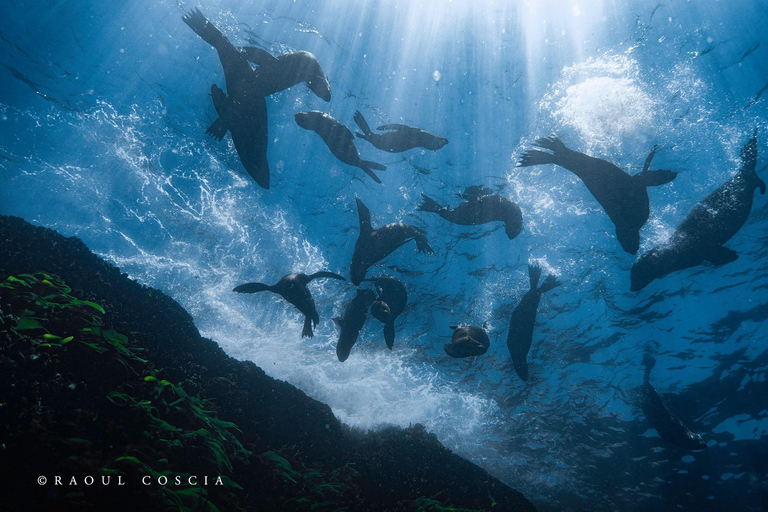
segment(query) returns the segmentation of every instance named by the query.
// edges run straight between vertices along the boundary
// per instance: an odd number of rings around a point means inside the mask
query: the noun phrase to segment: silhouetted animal
[[[631,176],[612,163],[568,149],[557,136],[553,134],[545,138],[537,139],[533,145],[553,151],[553,153],[536,150],[530,150],[524,153],[518,165],[519,167],[548,164],[556,164],[569,170],[581,179],[606,212],[615,226],[617,238],[625,251],[635,255],[639,248],[639,231],[649,217],[649,202],[647,187],[660,185],[670,182],[677,176],[676,172],[665,170],[648,170],[656,151],[656,147],[649,153],[642,172]]]
[[[538,284],[541,274],[541,269],[533,265],[528,265],[530,288],[523,297],[512,313],[507,339],[507,344],[515,370],[523,381],[528,381],[528,370],[527,355],[531,346],[537,311],[542,294],[560,285],[556,278],[552,275],[548,275],[539,289]]]
[[[374,230],[371,225],[371,218],[369,210],[360,199],[356,197],[360,228],[360,233],[354,248],[350,269],[351,282],[356,286],[360,284],[370,266],[387,256],[398,248],[411,240],[415,240],[418,252],[426,252],[430,254],[434,252],[422,231],[416,227],[402,223],[391,223]]]
[[[330,115],[317,111],[295,114],[295,122],[304,129],[315,131],[324,141],[333,154],[342,162],[360,168],[378,183],[382,183],[379,178],[371,169],[386,170],[386,166],[374,162],[362,160],[354,143],[354,138],[350,130]]]
[[[369,281],[374,284],[377,295],[376,301],[371,305],[371,312],[374,317],[384,324],[383,333],[387,347],[392,350],[395,339],[395,327],[394,322],[398,315],[406,308],[408,297],[406,287],[397,279],[390,276],[378,276],[380,277],[367,278],[363,281]]]
[[[757,153],[757,129],[754,134],[741,151],[742,167],[732,178],[719,187],[698,204],[693,209],[676,230],[668,242],[656,247],[640,256],[633,266],[631,272],[631,292],[642,289],[655,279],[662,277],[672,272],[692,267],[708,261],[718,266],[737,260],[738,256],[736,252],[723,246],[745,223],[751,211],[755,189],[759,187],[762,195],[766,192],[766,185],[756,174]]]
[[[680,447],[690,450],[697,450],[704,449],[706,445],[701,436],[693,432],[674,414],[668,409],[657,392],[649,382],[650,372],[657,361],[647,352],[642,360],[645,367],[642,401],[642,409],[649,422],[663,440]]]
[[[449,327],[454,330],[451,344],[444,345],[444,349],[447,354],[454,358],[462,358],[481,355],[487,352],[490,345],[490,340],[484,328],[476,326],[462,325]]]
[[[356,132],[357,136],[366,140],[379,149],[394,153],[406,151],[413,148],[420,147],[432,150],[440,149],[449,142],[446,138],[433,135],[421,129],[411,127],[401,124],[388,124],[377,127],[377,131],[387,131],[381,134],[373,133],[361,113],[357,110],[354,115],[354,120],[363,133]]]
[[[510,240],[515,238],[522,229],[522,214],[519,206],[505,197],[497,194],[493,194],[490,190],[480,186],[467,187],[464,193],[459,195],[467,200],[454,209],[441,205],[436,201],[422,193],[422,201],[417,210],[436,213],[442,218],[458,225],[471,226],[497,221],[505,223],[505,231]]]
[[[267,96],[288,88],[299,83],[304,82],[315,95],[327,102],[331,100],[331,92],[328,80],[315,56],[311,53],[306,51],[298,51],[274,56],[262,49],[254,47],[241,47],[240,49],[249,61],[259,66],[256,70],[257,81],[255,85],[259,94]]]
[[[234,144],[244,168],[261,187],[268,189],[270,179],[269,166],[267,158],[268,137],[267,126],[267,111],[264,96],[256,89],[256,73],[251,67],[244,53],[232,45],[226,37],[212,24],[208,21],[198,8],[184,15],[183,21],[203,39],[217,50],[224,71],[228,95],[217,87],[212,85],[211,94],[219,117],[205,132],[220,141],[229,129]]]
[[[307,285],[314,279],[323,278],[331,278],[341,280],[345,280],[343,276],[330,272],[322,271],[310,275],[295,273],[284,276],[274,285],[268,285],[261,283],[249,283],[238,286],[232,290],[239,293],[255,293],[263,291],[269,291],[279,294],[288,302],[296,307],[305,317],[302,337],[313,337],[312,326],[318,324],[319,318],[314,301]]]
[[[345,305],[344,310],[341,316],[333,318],[334,321],[340,329],[340,333],[336,350],[339,361],[343,362],[348,358],[352,348],[356,342],[360,332],[366,320],[368,308],[375,302],[376,298],[374,293],[370,290],[362,290],[358,289],[356,296]]]

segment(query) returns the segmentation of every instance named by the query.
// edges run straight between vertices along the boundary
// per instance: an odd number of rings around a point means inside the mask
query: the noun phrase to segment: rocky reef
[[[4,490],[0,495],[1,510],[329,510],[402,511],[536,510],[528,500],[478,467],[450,452],[420,425],[363,433],[344,427],[329,408],[285,382],[273,379],[252,363],[229,358],[214,341],[201,337],[188,312],[165,294],[137,283],[89,251],[82,242],[12,217],[0,216],[0,465]]]

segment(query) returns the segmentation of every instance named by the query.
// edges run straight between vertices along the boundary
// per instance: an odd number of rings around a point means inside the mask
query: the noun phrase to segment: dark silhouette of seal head
[[[482,327],[462,324],[449,327],[454,330],[451,343],[444,345],[444,349],[447,354],[454,358],[464,358],[474,356],[478,356],[486,353],[490,345],[490,340],[484,328]]]
[[[534,265],[528,265],[530,288],[513,311],[510,320],[510,325],[507,338],[507,345],[511,355],[514,369],[523,382],[528,380],[528,370],[527,355],[531,347],[537,312],[542,294],[560,285],[556,278],[552,275],[548,275],[540,288],[538,284],[541,276],[541,269]]]
[[[352,348],[356,342],[367,317],[367,310],[376,300],[375,294],[370,290],[362,290],[358,289],[355,297],[346,303],[342,315],[333,319],[340,331],[336,349],[338,360],[342,362],[346,361],[350,354]]]
[[[423,232],[414,226],[402,223],[391,223],[374,230],[371,224],[371,215],[369,210],[357,196],[356,199],[359,219],[360,233],[354,248],[350,269],[351,282],[357,286],[362,282],[369,267],[381,260],[409,241],[415,240],[418,252],[434,253]]]
[[[665,170],[649,170],[650,165],[658,147],[653,148],[646,161],[642,172],[631,176],[612,163],[569,149],[555,134],[544,138],[537,139],[533,145],[552,151],[530,150],[524,153],[517,165],[521,167],[549,164],[554,164],[566,168],[580,178],[603,208],[615,226],[618,240],[625,251],[631,254],[636,254],[640,244],[639,231],[649,217],[649,202],[647,187],[662,185],[671,181],[677,176],[676,172]]]
[[[761,194],[765,194],[767,184],[757,176],[756,167],[758,152],[757,129],[741,151],[741,168],[732,178],[723,184],[698,203],[678,227],[667,243],[660,245],[641,255],[631,269],[631,291],[638,291],[654,280],[662,277],[672,272],[696,266],[707,260],[717,267],[734,261],[739,257],[736,252],[724,246],[744,225],[752,209],[755,189],[760,189]]]
[[[505,226],[505,231],[509,239],[513,239],[521,232],[523,225],[521,210],[518,205],[501,195],[493,194],[491,190],[481,186],[472,186],[465,189],[464,193],[458,195],[467,201],[453,209],[442,205],[435,200],[422,193],[422,201],[417,210],[427,212],[436,213],[447,221],[464,226],[473,226],[498,221],[503,222]]]
[[[356,111],[354,115],[355,122],[363,133],[356,132],[357,137],[363,138],[379,149],[393,153],[402,152],[418,147],[422,147],[431,150],[437,150],[448,144],[448,139],[434,135],[424,130],[401,124],[388,124],[377,127],[377,131],[382,131],[386,133],[373,133],[360,111]]]
[[[261,283],[249,283],[238,286],[232,290],[239,293],[255,293],[265,291],[269,291],[280,295],[288,302],[296,307],[305,317],[304,325],[302,333],[302,337],[313,337],[313,324],[315,328],[319,322],[319,316],[317,312],[314,300],[307,286],[312,280],[320,278],[330,278],[344,281],[346,278],[331,272],[321,271],[310,275],[295,273],[284,276],[274,285],[268,285]]]
[[[384,324],[383,333],[387,347],[392,351],[395,339],[395,320],[404,310],[407,304],[408,297],[406,287],[397,279],[390,276],[379,276],[365,279],[363,281],[371,281],[374,285],[377,297],[375,302],[371,305],[371,314],[378,320]]]
[[[645,368],[642,398],[642,409],[646,417],[661,438],[667,442],[688,450],[701,450],[706,448],[706,444],[698,433],[693,432],[665,405],[660,396],[649,382],[650,373],[656,362],[652,355],[646,352],[643,359],[643,364]]]
[[[350,130],[330,115],[317,111],[295,113],[295,122],[302,128],[316,132],[324,141],[334,156],[344,163],[360,168],[378,183],[383,183],[372,170],[385,170],[386,166],[374,162],[362,160],[354,143],[354,138]]]

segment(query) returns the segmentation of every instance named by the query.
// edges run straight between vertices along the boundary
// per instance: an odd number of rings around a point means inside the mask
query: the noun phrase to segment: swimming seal
[[[376,300],[375,294],[370,290],[362,290],[358,289],[355,297],[346,303],[342,315],[333,319],[340,329],[340,333],[336,349],[337,357],[340,362],[344,362],[348,358],[352,348],[356,342],[360,332],[367,318],[367,310]]]
[[[566,147],[555,134],[544,138],[537,139],[533,145],[553,151],[552,153],[536,150],[530,150],[524,153],[517,165],[519,167],[548,164],[554,164],[566,168],[581,179],[615,225],[617,238],[623,249],[630,254],[636,254],[639,248],[639,231],[649,217],[649,202],[647,187],[662,185],[670,182],[677,176],[676,172],[665,170],[648,170],[657,148],[653,148],[646,161],[642,172],[631,176],[612,163],[577,152]]]
[[[354,120],[363,133],[356,132],[357,137],[363,138],[379,149],[393,153],[402,152],[418,147],[437,151],[448,143],[448,139],[436,136],[424,130],[401,124],[388,124],[380,126],[376,130],[387,132],[382,134],[373,133],[360,111],[355,111]]]
[[[645,353],[643,360],[645,368],[642,401],[642,409],[651,426],[656,430],[660,438],[667,442],[689,450],[700,450],[705,448],[706,444],[700,435],[691,431],[663,402],[658,393],[649,382],[650,373],[656,361],[649,353]]]
[[[240,51],[244,53],[247,60],[259,66],[256,70],[255,92],[263,96],[267,96],[291,87],[303,81],[315,95],[327,102],[331,100],[331,92],[328,80],[315,56],[311,53],[306,51],[298,51],[274,56],[262,49],[254,47],[241,47]]]
[[[251,67],[244,53],[240,51],[211,23],[207,20],[200,10],[197,9],[186,14],[182,19],[191,28],[204,40],[217,50],[224,72],[228,96],[215,85],[210,90],[219,117],[205,132],[220,141],[225,135],[227,131],[231,132],[233,141],[244,168],[260,187],[269,189],[270,176],[267,155],[268,140],[266,103],[263,95],[258,93],[254,84],[256,73]]]
[[[737,252],[722,246],[739,231],[746,221],[751,211],[755,189],[759,188],[763,195],[766,191],[766,185],[756,174],[757,152],[757,129],[754,134],[741,151],[742,167],[734,176],[711,193],[706,198],[696,205],[675,231],[668,242],[656,247],[640,256],[631,269],[631,291],[639,291],[651,282],[672,272],[696,266],[707,260],[717,266],[735,261],[738,257]]]
[[[295,113],[295,121],[302,128],[314,131],[323,139],[335,157],[344,163],[360,168],[378,183],[382,183],[378,176],[372,170],[385,170],[386,166],[374,162],[362,160],[354,143],[354,138],[350,130],[330,115],[317,111]]]
[[[351,282],[357,286],[362,282],[369,267],[393,252],[398,248],[411,240],[415,240],[418,252],[434,253],[423,232],[416,227],[402,223],[391,223],[374,230],[371,225],[371,216],[369,210],[360,199],[356,197],[359,218],[360,232],[354,248],[350,269]]]
[[[302,333],[303,337],[313,337],[312,325],[317,326],[319,318],[314,301],[307,285],[314,279],[323,278],[329,278],[341,280],[347,280],[343,277],[332,272],[322,271],[310,275],[295,273],[284,276],[274,285],[268,285],[261,283],[249,283],[238,286],[232,290],[239,293],[255,293],[263,291],[269,291],[279,294],[288,302],[296,307],[305,317],[304,325]]]
[[[395,328],[394,321],[403,311],[407,304],[408,297],[406,287],[397,279],[390,276],[379,276],[377,277],[363,279],[363,281],[369,281],[374,284],[377,295],[376,300],[371,306],[371,312],[374,317],[384,324],[383,333],[387,347],[392,351],[395,339]]]
[[[476,326],[463,325],[449,327],[454,330],[451,344],[444,345],[444,349],[447,354],[454,358],[463,358],[473,356],[478,356],[486,353],[490,345],[490,340],[484,328]]]
[[[537,311],[542,294],[560,285],[556,278],[552,275],[548,275],[541,287],[537,287],[541,276],[541,270],[538,266],[528,265],[530,288],[513,311],[510,320],[510,325],[507,338],[507,345],[511,355],[514,369],[523,382],[528,380],[528,370],[527,355],[531,346]]]
[[[491,192],[491,190],[481,186],[466,187],[464,194],[458,194],[467,201],[453,209],[441,205],[436,201],[422,193],[422,203],[417,207],[419,211],[436,213],[447,221],[464,226],[473,226],[496,221],[500,221],[504,223],[507,236],[510,240],[515,238],[522,229],[522,214],[519,206],[505,197]]]

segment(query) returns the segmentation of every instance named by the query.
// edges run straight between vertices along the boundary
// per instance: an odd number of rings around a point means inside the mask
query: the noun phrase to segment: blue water
[[[333,99],[325,104],[301,84],[268,98],[272,189],[262,191],[244,172],[228,135],[221,144],[205,137],[205,129],[216,116],[208,92],[225,81],[216,52],[183,23],[180,16],[195,4],[148,0],[117,2],[38,0],[0,3],[0,210],[78,238],[134,279],[167,292],[192,314],[199,329],[234,357],[249,360],[327,404],[344,423],[364,429],[423,423],[446,445],[524,493],[543,510],[758,510],[766,476],[768,317],[768,205],[758,194],[749,221],[728,244],[741,258],[720,268],[705,265],[670,275],[637,293],[629,293],[629,271],[635,258],[621,250],[609,219],[582,183],[564,169],[551,166],[516,168],[514,163],[534,139],[555,132],[571,147],[611,161],[631,173],[639,171],[652,145],[660,145],[653,167],[680,171],[674,183],[650,189],[651,215],[641,232],[641,253],[665,240],[695,204],[736,171],[740,149],[757,126],[760,131],[758,174],[768,160],[768,5],[765,1],[627,2],[423,0],[205,2],[200,9],[236,43],[255,43],[274,53],[305,49],[315,54],[330,81]],[[385,348],[380,323],[370,318],[347,362],[335,358],[336,328],[330,320],[355,293],[353,285],[327,281],[312,286],[321,319],[314,339],[300,338],[302,316],[276,296],[231,294],[232,287],[248,281],[274,282],[289,271],[329,270],[347,275],[358,228],[355,194],[371,208],[374,226],[401,220],[424,228],[436,255],[417,255],[412,243],[399,249],[368,274],[390,273],[407,284],[411,302],[398,321],[395,351]],[[399,121],[449,138],[442,150],[387,154],[359,140],[362,157],[386,164],[381,186],[333,157],[319,137],[294,125],[295,112],[325,110],[353,129],[352,114],[360,109],[372,126]],[[510,242],[499,223],[468,229],[415,210],[422,192],[457,206],[456,193],[475,183],[497,188],[523,209],[524,231]],[[528,287],[527,264],[533,261],[564,283],[542,298],[530,361],[528,385],[515,376],[505,343],[509,314]],[[642,353],[651,340],[660,344],[652,381],[681,417],[709,443],[706,451],[689,453],[663,443],[640,411],[636,388],[642,383]],[[487,323],[492,343],[488,353],[472,360],[451,360],[442,349],[454,322]]]

